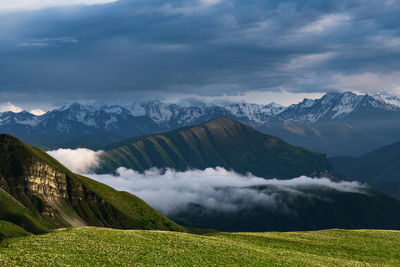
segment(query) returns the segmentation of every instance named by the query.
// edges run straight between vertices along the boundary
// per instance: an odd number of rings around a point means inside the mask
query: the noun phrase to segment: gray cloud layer
[[[258,90],[275,91],[283,89],[294,92],[312,92],[336,89],[385,90],[397,90],[400,84],[400,0],[340,0],[336,1],[314,0],[290,0],[276,1],[268,0],[226,1],[175,0],[171,1],[121,0],[115,3],[103,5],[57,8],[0,15],[0,93],[2,97],[28,99],[35,97],[53,99],[102,99],[147,96],[167,97],[171,93],[206,95],[234,94]]]

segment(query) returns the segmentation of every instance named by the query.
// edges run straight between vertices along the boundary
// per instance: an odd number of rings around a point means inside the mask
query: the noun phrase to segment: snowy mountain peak
[[[339,93],[331,92],[318,99],[305,99],[299,103],[284,107],[275,103],[264,105],[243,102],[235,103],[230,102],[206,103],[196,99],[189,99],[174,104],[170,104],[160,101],[138,102],[122,105],[91,105],[75,102],[67,106],[48,112],[44,115],[36,116],[27,112],[15,113],[8,112],[0,113],[0,126],[15,127],[25,132],[32,132],[34,128],[43,131],[51,127],[60,133],[67,134],[76,131],[85,131],[85,134],[94,131],[120,131],[124,128],[130,136],[130,127],[141,133],[147,133],[151,129],[158,131],[196,124],[224,115],[254,125],[266,125],[279,122],[303,124],[312,124],[320,121],[339,120],[347,118],[355,112],[372,112],[376,110],[395,111],[400,111],[400,96],[383,93],[371,95],[360,95],[350,92]]]
[[[311,99],[306,98],[300,103],[301,107],[305,108],[309,108],[313,106],[315,103],[315,101]]]
[[[73,102],[72,105],[71,103],[67,109],[74,110],[80,110],[85,109],[86,105],[83,104],[78,102]]]
[[[152,101],[145,104],[144,107],[146,112],[146,116],[150,117],[154,122],[159,123],[165,123],[169,121],[173,114],[170,109],[169,105],[157,100],[156,101]]]
[[[73,103],[67,106],[61,107],[63,108],[58,109],[58,111],[65,111],[70,113],[71,114],[77,114],[83,112],[93,112],[100,109],[97,107],[87,104],[85,104],[77,102],[73,102]]]
[[[272,102],[266,105],[267,107],[276,108],[284,108],[284,106],[279,104],[275,102]]]
[[[395,94],[383,93],[375,93],[373,96],[373,97],[382,101],[388,104],[398,107],[400,107],[400,95]]]
[[[348,114],[355,110],[355,109],[362,99],[364,97],[355,94],[351,92],[346,92],[341,95],[340,96],[338,101],[334,107],[333,106],[332,110],[334,113],[332,116],[333,119],[336,118],[343,116],[344,114]]]
[[[141,103],[138,103],[136,102],[130,105],[127,105],[126,107],[130,112],[132,116],[144,116],[146,115],[145,104]]]

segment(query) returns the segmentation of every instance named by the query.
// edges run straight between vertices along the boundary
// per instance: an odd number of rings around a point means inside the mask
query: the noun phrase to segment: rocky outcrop
[[[32,193],[36,193],[42,196],[45,200],[50,201],[59,200],[57,199],[64,198],[64,199],[68,198],[67,185],[67,174],[59,172],[50,166],[46,164],[38,162],[34,162],[30,167],[26,176],[25,180],[27,184],[27,189]]]

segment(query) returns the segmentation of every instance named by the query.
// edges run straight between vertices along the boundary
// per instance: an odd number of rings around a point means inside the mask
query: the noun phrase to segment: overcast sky
[[[0,102],[12,102],[23,106],[54,105],[67,101],[85,101],[138,100],[152,98],[169,100],[195,96],[211,99],[228,98],[253,102],[293,102],[305,96],[317,96],[331,90],[367,92],[384,91],[399,92],[400,85],[400,0],[279,0],[118,0],[0,0]]]

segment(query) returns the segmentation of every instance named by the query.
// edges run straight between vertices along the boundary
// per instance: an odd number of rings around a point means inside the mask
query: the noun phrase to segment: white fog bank
[[[50,151],[46,151],[49,155],[56,159],[69,169],[74,172],[82,174],[83,173],[87,173],[99,166],[100,155],[104,152],[102,151],[95,151],[88,149],[84,148],[72,149],[63,149],[61,148],[56,150]]]
[[[99,158],[102,152],[79,148],[74,150],[68,149],[61,149],[47,152],[73,171],[110,186],[120,191],[127,191],[141,198],[154,208],[167,215],[171,215],[175,212],[185,208],[189,204],[198,204],[210,209],[228,211],[236,211],[250,206],[257,205],[271,206],[271,208],[283,208],[297,196],[321,197],[315,194],[327,189],[341,192],[364,193],[365,186],[357,182],[343,181],[332,181],[327,178],[314,178],[303,176],[287,180],[267,179],[254,176],[250,174],[244,175],[219,167],[200,170],[175,171],[171,169],[161,170],[155,168],[148,170],[143,173],[121,167],[117,169],[115,174],[94,174],[92,170],[99,166]]]
[[[292,197],[301,196],[317,197],[312,195],[310,189],[324,190],[328,189],[343,192],[351,192],[362,193],[364,188],[360,183],[343,181],[334,182],[326,178],[313,178],[302,176],[288,180],[266,179],[248,175],[244,176],[220,167],[202,170],[190,170],[179,172],[169,169],[164,172],[157,169],[152,169],[142,173],[124,168],[117,169],[116,175],[108,174],[84,174],[87,176],[121,191],[127,191],[139,197],[164,214],[171,215],[184,208],[189,204],[198,204],[210,209],[229,211],[236,211],[254,205],[261,204],[272,208],[285,207],[287,203],[282,203],[282,198],[292,202]],[[274,190],[259,190],[260,186],[266,186]]]

